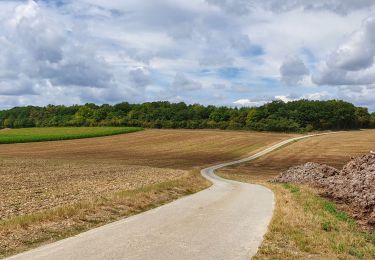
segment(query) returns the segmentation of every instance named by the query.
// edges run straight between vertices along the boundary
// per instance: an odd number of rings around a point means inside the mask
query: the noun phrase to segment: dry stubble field
[[[276,207],[269,231],[255,259],[375,259],[375,233],[371,231],[365,231],[352,219],[345,214],[351,210],[343,205],[337,205],[319,195],[320,191],[315,188],[301,185],[279,184],[269,183],[268,181],[290,167],[310,161],[327,164],[335,167],[340,168],[350,160],[352,156],[356,156],[368,153],[375,148],[375,130],[344,132],[316,137],[299,141],[253,161],[221,170],[218,174],[226,178],[265,185],[274,191],[276,195]]]
[[[0,257],[15,253],[48,242],[63,238],[77,233],[162,204],[182,196],[204,189],[211,185],[199,175],[198,168],[230,160],[253,153],[263,147],[295,135],[233,131],[199,130],[147,130],[142,132],[106,137],[50,142],[1,145],[0,156]]]

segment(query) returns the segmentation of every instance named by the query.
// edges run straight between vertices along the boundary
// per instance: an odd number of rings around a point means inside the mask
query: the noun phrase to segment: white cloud
[[[301,8],[306,11],[326,10],[334,12],[340,14],[344,15],[351,12],[362,9],[368,9],[373,7],[375,3],[371,0],[355,0],[357,1],[349,0],[329,0],[331,1],[323,0],[317,0],[313,1],[307,0],[286,0],[282,1],[274,0],[269,0],[267,1],[262,1],[263,4],[272,10],[277,11],[287,11],[296,8]]]
[[[291,58],[289,56],[283,63],[280,68],[281,79],[284,84],[291,85],[296,85],[300,83],[303,79],[303,77],[309,74],[309,72],[307,68],[301,59],[295,57]]]
[[[313,100],[326,100],[334,98],[333,95],[326,91],[319,91],[321,92],[308,93],[301,95],[294,94],[284,95],[279,95],[275,96],[275,99],[278,100],[282,100],[283,102],[287,102],[294,101],[302,99]]]
[[[287,102],[295,100],[296,99],[293,99],[287,96],[283,95],[277,95],[279,96],[275,96],[275,98],[276,100],[280,100],[284,102]]]
[[[260,104],[277,96],[288,98],[297,98],[325,91],[320,85],[358,85],[363,93],[372,94],[367,86],[375,82],[375,71],[373,63],[373,18],[366,19],[361,28],[361,21],[372,13],[373,1],[325,0],[310,1],[298,0],[277,1],[273,0],[196,0],[124,1],[102,0],[53,1],[41,0],[37,1],[0,1],[0,107],[7,107],[11,104],[24,105],[32,104],[102,102],[107,103],[120,101],[141,102],[151,100],[184,100],[188,102],[195,102],[232,105],[234,100],[251,104]],[[351,98],[354,94],[332,86],[333,98]],[[368,102],[364,94],[353,97],[355,103]],[[314,75],[313,84],[306,68]],[[299,57],[294,59],[285,60],[285,57]],[[296,91],[297,95],[286,95]],[[323,98],[317,95],[311,97]]]
[[[252,5],[253,3],[252,1],[244,0],[205,0],[209,3],[218,6],[228,12],[237,15],[243,15],[248,14],[251,10]]]
[[[119,100],[126,98],[129,91],[121,91],[122,95],[118,95],[117,86],[114,80],[114,68],[106,62],[105,58],[99,55],[89,35],[83,30],[71,30],[77,26],[73,19],[69,19],[44,6],[33,1],[29,1],[25,3],[19,3],[14,7],[14,11],[2,17],[4,22],[0,26],[0,42],[3,46],[0,50],[0,96],[19,96],[19,102],[23,101],[27,104],[36,104],[35,100],[44,101],[44,105],[50,103],[70,103],[70,99],[80,103],[90,100],[89,93],[95,98],[99,92],[102,97],[106,97],[109,102],[116,94]],[[111,88],[108,92],[98,90],[94,88]],[[26,95],[38,95],[38,98],[29,99]],[[132,81],[131,72],[129,72],[129,81]],[[100,99],[105,102],[105,98]]]
[[[243,15],[248,14],[253,11],[257,11],[259,7],[260,8],[265,8],[277,12],[286,12],[293,9],[299,8],[305,11],[328,10],[340,14],[344,15],[355,10],[358,10],[368,8],[372,8],[375,4],[372,0],[329,0],[331,1],[324,0],[316,0],[312,1],[308,0],[258,0],[251,1],[247,0],[205,0],[210,3],[218,6],[228,12],[233,13],[237,15]]]
[[[320,91],[322,92],[310,93],[306,94],[301,97],[301,98],[311,100],[325,100],[332,99],[333,97],[329,92],[325,91]]]
[[[327,62],[328,66],[335,68],[340,69],[351,71],[355,71],[363,69],[370,67],[373,63],[375,48],[372,43],[365,31],[361,30],[354,33],[348,40],[348,41],[339,46],[329,58]]]
[[[200,90],[202,87],[201,83],[200,83],[189,78],[185,75],[181,73],[177,73],[172,84],[172,86],[173,90],[178,91],[193,91]]]
[[[375,50],[375,16],[371,16],[364,20],[360,29],[351,34],[344,42],[340,44],[338,48],[328,57],[326,63],[322,65],[318,74],[314,75],[313,79],[316,84],[339,85],[363,85],[375,83],[375,78],[374,74],[375,70],[374,62]]]
[[[269,101],[263,100],[264,101],[258,100],[242,99],[240,99],[235,101],[232,103],[238,106],[249,107],[253,107],[260,106],[264,104]]]
[[[145,88],[150,82],[150,74],[148,70],[143,67],[139,67],[129,71],[129,78],[133,86],[137,87],[138,88]]]
[[[292,94],[284,95],[278,95],[271,97],[266,97],[250,99],[240,99],[233,102],[233,104],[240,106],[250,107],[255,106],[260,106],[266,103],[270,102],[274,100],[280,100],[284,102],[289,102],[301,99],[316,100],[324,100],[331,99],[332,97],[327,91],[324,91],[320,92],[312,93],[301,95]]]
[[[359,105],[368,107],[373,111],[375,111],[375,106],[374,108],[375,100],[375,86],[371,85],[373,86],[344,86],[339,88],[339,96],[340,98],[354,102]]]
[[[17,79],[10,79],[6,81],[0,81],[0,95],[7,96],[31,95],[36,94],[36,93],[34,89],[34,82],[33,82],[26,76],[22,74],[20,75],[19,75]]]
[[[1,71],[13,71],[13,73],[1,74],[2,81],[6,81],[11,77],[23,81],[23,75],[35,83],[44,80],[49,80],[53,85],[62,86],[75,86],[106,87],[110,84],[111,78],[108,65],[102,58],[98,57],[94,50],[82,43],[75,42],[74,37],[70,36],[65,23],[56,19],[50,14],[41,9],[37,3],[33,1],[29,1],[28,3],[20,5],[16,8],[12,17],[10,17],[8,25],[4,29],[7,33],[3,36],[4,48],[0,51],[0,55],[6,60],[2,65]]]

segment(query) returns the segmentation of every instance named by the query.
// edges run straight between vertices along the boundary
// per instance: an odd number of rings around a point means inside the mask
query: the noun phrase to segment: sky
[[[112,104],[126,101],[132,103],[164,100],[172,102],[180,102],[232,106],[257,106],[273,100],[289,101],[303,98],[314,100],[342,99],[375,111],[375,0],[206,0],[64,0],[14,1],[0,0],[0,110],[16,106],[58,104],[108,103]]]

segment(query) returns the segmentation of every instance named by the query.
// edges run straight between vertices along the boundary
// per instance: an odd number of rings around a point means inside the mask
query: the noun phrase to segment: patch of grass
[[[142,128],[134,127],[63,127],[57,128],[32,128],[12,129],[5,131],[0,131],[0,144],[22,143],[29,142],[54,141],[61,140],[65,140],[87,138],[115,135],[134,132],[143,130]]]
[[[323,230],[328,232],[332,230],[333,228],[332,223],[329,221],[324,221],[321,225],[321,226]]]
[[[290,190],[291,193],[296,193],[300,192],[300,190],[297,186],[289,184],[290,183],[285,183],[281,185],[286,189]]]
[[[337,211],[335,204],[329,201],[325,200],[323,202],[323,206],[324,210],[328,212],[339,220],[342,221],[348,221],[349,219],[348,215],[345,212]]]

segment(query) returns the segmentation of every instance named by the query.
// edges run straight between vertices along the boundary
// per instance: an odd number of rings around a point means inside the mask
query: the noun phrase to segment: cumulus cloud
[[[227,86],[224,84],[219,83],[215,83],[211,85],[213,86],[212,87],[217,90],[222,90],[227,89]]]
[[[132,85],[138,88],[143,88],[147,86],[150,82],[150,73],[146,69],[142,67],[138,67],[129,71],[129,78]]]
[[[240,99],[233,102],[236,106],[248,107],[253,107],[260,106],[268,102],[267,100],[260,100],[244,99]]]
[[[91,0],[63,1],[0,1],[0,108],[19,105],[58,103],[70,104],[87,102],[108,103],[121,101],[140,102],[152,100],[169,100],[219,104],[233,104],[233,100],[240,100],[238,104],[260,104],[277,96],[291,97],[287,93],[298,91],[298,98],[308,95],[313,87],[314,97],[321,98],[318,94],[325,89],[319,85],[357,86],[361,89],[375,83],[373,58],[373,23],[369,17],[359,29],[361,21],[371,13],[373,1],[325,0],[310,1],[296,0],[277,1],[243,0],[182,0],[136,1]],[[351,98],[346,88],[332,87],[336,92],[333,97]],[[315,86],[310,82],[311,78],[304,62],[314,76]],[[364,94],[353,99],[358,103],[366,98]],[[340,46],[326,59],[328,51],[335,50],[335,46]],[[372,94],[371,89],[367,87],[362,93]],[[301,57],[288,60],[284,57]],[[297,89],[292,87],[297,84],[301,86]],[[350,35],[355,29],[359,31]]]
[[[360,106],[364,106],[369,108],[371,111],[375,111],[375,87],[373,86],[342,86],[340,87],[339,88],[339,98],[341,99],[348,100],[357,104]]]
[[[367,85],[375,83],[375,68],[373,68],[361,71],[356,71],[356,72],[339,69],[324,67],[323,71],[313,76],[313,82],[319,85],[329,85],[333,86],[346,85]]]
[[[3,48],[0,52],[5,61],[1,65],[5,66],[1,70],[6,72],[1,75],[1,81],[10,81],[18,79],[21,85],[25,86],[24,81],[25,76],[29,80],[28,84],[30,88],[42,81],[49,81],[52,85],[65,86],[107,87],[110,82],[111,76],[108,66],[104,60],[99,57],[93,50],[75,42],[69,35],[64,23],[60,23],[51,17],[48,13],[44,12],[35,1],[30,1],[25,4],[20,5],[16,7],[13,16],[9,18],[3,29],[6,33],[1,40],[4,42]]]
[[[292,58],[287,58],[283,63],[280,68],[281,79],[284,84],[291,85],[295,85],[300,83],[303,79],[303,77],[309,74],[309,72],[303,61],[298,58],[294,57]]]
[[[253,5],[253,1],[245,0],[205,0],[209,3],[218,6],[228,12],[231,13],[238,15],[244,15],[249,13]]]
[[[55,66],[43,66],[44,71],[41,75],[51,80],[52,83],[56,85],[90,87],[103,88],[110,87],[112,75],[109,67],[103,59],[95,56],[95,54],[82,48],[75,47],[73,50],[71,49],[67,51],[63,60]]]
[[[273,0],[269,0],[267,1],[261,1],[265,7],[275,11],[286,11],[297,8],[301,8],[306,11],[328,10],[336,13],[344,15],[350,12],[362,9],[370,8],[374,6],[375,4],[372,0],[355,0],[357,1],[349,0],[329,0],[331,1],[323,0],[317,0],[313,1],[307,0],[287,0],[283,1]]]
[[[205,51],[203,51],[203,53],[200,59],[200,65],[205,66],[219,66],[232,65],[233,63],[233,58],[224,52],[219,50],[207,50],[207,52]]]
[[[233,102],[236,106],[251,107],[256,106],[260,106],[266,103],[270,102],[274,100],[279,100],[285,102],[289,102],[301,99],[314,100],[325,100],[332,99],[332,95],[329,92],[325,91],[320,91],[322,92],[309,93],[301,95],[296,94],[278,95],[266,97],[261,97],[249,99],[240,99]]]
[[[54,63],[60,61],[62,58],[62,47],[65,41],[64,37],[64,33],[57,22],[49,18],[43,14],[37,3],[33,1],[29,1],[28,4],[18,6],[15,10],[14,14],[9,23],[9,28],[10,26],[12,40],[14,40],[25,50],[29,51],[35,60],[40,61],[44,61]]]
[[[307,0],[286,0],[282,1],[276,0],[212,0],[205,0],[209,3],[217,6],[223,9],[229,13],[240,15],[244,15],[248,14],[252,11],[256,11],[260,8],[264,8],[276,12],[286,12],[295,9],[299,8],[308,11],[326,10],[334,12],[339,14],[344,15],[350,12],[362,9],[374,7],[375,3],[371,0],[329,0],[331,1],[323,0],[317,0],[313,1]]]
[[[184,74],[180,73],[177,73],[172,84],[172,86],[173,90],[178,91],[193,91],[200,90],[202,87],[201,83],[198,82],[189,78]]]
[[[36,93],[34,89],[34,82],[31,81],[27,76],[23,75],[19,75],[19,77],[15,79],[11,79],[6,81],[0,81],[0,95],[7,96],[31,95],[36,94]]]
[[[339,46],[333,53],[330,57],[327,63],[329,67],[351,71],[355,71],[364,69],[368,68],[373,65],[374,61],[375,49],[375,39],[374,35],[375,31],[375,15],[366,19],[363,23],[361,29],[355,32],[350,36],[348,40]]]
[[[325,100],[332,99],[334,98],[332,94],[331,94],[327,91],[320,91],[322,92],[309,93],[302,96],[301,98],[311,100]]]
[[[288,95],[279,95],[275,96],[276,101],[277,100],[280,100],[284,102],[288,102],[296,100],[298,98]]]
[[[328,58],[318,74],[314,75],[313,79],[316,84],[341,85],[362,85],[375,83],[375,78],[374,74],[375,70],[374,64],[375,48],[375,16],[371,16],[364,20],[360,29],[351,34]]]

